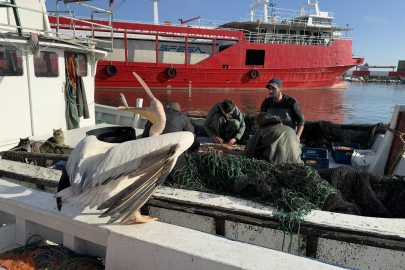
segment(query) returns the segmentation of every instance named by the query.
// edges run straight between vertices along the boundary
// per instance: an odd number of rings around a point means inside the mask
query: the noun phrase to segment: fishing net
[[[46,245],[42,244],[42,238],[37,235],[33,235],[27,242],[25,246],[20,247],[4,252],[0,256],[0,265],[7,269],[33,270],[40,269],[71,270],[75,269],[76,270],[105,269],[100,259],[94,258],[95,257],[84,256],[74,252],[62,246],[52,245]],[[37,237],[41,240],[29,244],[30,240],[35,237]]]
[[[165,184],[172,187],[238,197],[255,201],[265,204],[270,204],[278,210],[276,215],[280,221],[280,228],[286,232],[292,237],[295,232],[299,233],[300,223],[303,217],[313,210],[321,210],[330,195],[334,195],[339,198],[339,192],[319,176],[316,170],[304,165],[291,163],[277,164],[245,157],[229,155],[225,157],[218,156],[215,152],[195,156],[185,155],[180,157],[169,179]],[[292,249],[290,241],[289,251]],[[332,206],[332,211],[336,208]],[[337,210],[342,211],[339,207]]]
[[[334,168],[318,170],[319,175],[335,188],[340,191],[341,197],[346,203],[346,206],[350,206],[351,210],[345,213],[372,217],[391,218],[405,218],[405,177],[401,176],[383,175],[367,172],[358,171],[345,167]],[[328,201],[330,205],[334,204],[337,205],[342,203],[333,198]],[[324,209],[323,210],[331,211],[332,210]]]
[[[379,133],[384,134],[386,131],[383,124],[371,125],[372,124],[352,125],[347,124],[343,125],[338,124],[328,121],[307,121],[301,136],[301,143],[307,147],[316,148],[331,148],[333,142],[360,143],[362,149],[369,149],[373,144],[375,139],[375,135]]]
[[[299,231],[301,220],[313,210],[320,210],[347,214],[387,218],[405,218],[405,177],[395,176],[385,176],[367,172],[357,171],[345,167],[317,170],[305,165],[290,163],[277,164],[240,156],[229,155],[221,158],[215,151],[195,156],[187,155],[180,156],[165,185],[172,187],[230,196],[251,200],[267,205],[272,205],[277,211],[276,216],[280,222],[280,229],[292,236]],[[289,252],[292,247],[290,240]]]

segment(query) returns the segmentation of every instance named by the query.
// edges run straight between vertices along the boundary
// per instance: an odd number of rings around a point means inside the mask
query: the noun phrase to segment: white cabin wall
[[[30,106],[28,82],[27,61],[27,54],[22,50],[22,62],[23,76],[0,76],[0,146],[11,143],[18,142],[20,138],[24,138],[32,136],[30,113]],[[0,43],[0,45],[5,45],[5,43]],[[26,45],[21,47],[25,49]]]
[[[62,128],[62,130],[67,130],[67,123],[65,115],[66,111],[65,86],[65,64],[64,55],[65,49],[49,48],[45,50],[49,52],[54,52],[58,54],[58,67],[59,73],[58,77],[51,78],[49,77],[35,77],[33,57],[31,53],[29,53],[29,67],[31,75],[31,84],[33,123],[34,135],[37,136],[47,134],[51,135],[54,129]],[[87,76],[83,78],[89,110],[90,118],[86,119],[80,116],[80,127],[95,125],[94,96],[94,76],[92,76],[92,65],[95,65],[90,55],[87,55]]]
[[[57,129],[62,128],[62,130],[66,130],[65,107],[65,92],[63,83],[65,82],[65,76],[64,53],[63,49],[51,48],[47,48],[46,52],[55,52],[58,56],[58,77],[36,77],[35,73],[33,57],[31,52],[29,52],[29,69],[31,74],[30,78],[32,105],[34,135],[36,136],[46,134],[52,134],[53,129]],[[41,49],[45,49],[42,46]]]
[[[3,24],[10,24],[15,25],[14,14],[13,16],[12,9],[10,8],[0,8],[0,23]],[[1,31],[5,31],[16,32],[16,28],[9,27],[1,25],[0,26]],[[4,0],[4,1],[9,3],[11,1],[9,0]]]
[[[18,11],[22,26],[40,30],[43,31],[46,27],[43,14],[41,13],[31,11],[18,8]],[[13,25],[17,25],[12,8],[0,8],[0,23],[10,24]],[[24,6],[24,7],[43,12],[42,2],[47,0],[17,0],[17,6]],[[17,29],[13,27],[0,26],[0,29],[7,29],[12,32],[17,32]],[[26,33],[35,32],[35,30],[22,30]],[[6,0],[4,1],[10,3],[10,0]],[[8,16],[6,15],[8,11]]]

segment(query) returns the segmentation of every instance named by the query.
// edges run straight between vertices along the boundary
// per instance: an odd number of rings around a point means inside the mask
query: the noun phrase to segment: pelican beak
[[[156,98],[153,95],[149,88],[139,75],[138,75],[134,72],[132,72],[135,77],[139,82],[147,93],[150,99],[151,103],[154,102],[156,102]]]
[[[152,124],[155,124],[156,122],[156,117],[147,110],[150,108],[146,107],[145,108],[135,107],[131,107],[127,108],[123,106],[119,107],[118,106],[118,110],[125,111],[129,111],[135,113],[137,113],[143,116],[149,120]]]

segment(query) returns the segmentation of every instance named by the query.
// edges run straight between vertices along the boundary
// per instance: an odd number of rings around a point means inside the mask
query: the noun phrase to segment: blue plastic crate
[[[332,156],[334,159],[336,163],[343,164],[350,164],[351,162],[351,158],[353,154],[354,150],[350,150],[336,149],[335,147],[339,146],[343,146],[348,147],[355,149],[360,149],[360,144],[356,143],[347,143],[337,142],[333,142],[332,145]]]
[[[328,150],[324,149],[310,148],[302,148],[302,151],[301,158],[305,164],[305,165],[313,167],[315,169],[320,169],[329,168],[329,165]]]

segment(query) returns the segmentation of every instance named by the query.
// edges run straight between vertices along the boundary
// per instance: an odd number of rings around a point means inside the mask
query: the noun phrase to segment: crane
[[[179,19],[180,23],[181,21],[181,26],[185,25],[184,24],[189,22],[200,18],[200,16],[197,17],[189,20],[183,21],[183,19]]]

